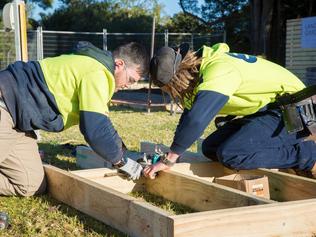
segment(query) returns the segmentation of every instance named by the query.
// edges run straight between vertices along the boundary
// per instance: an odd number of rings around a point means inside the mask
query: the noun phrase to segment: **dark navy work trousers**
[[[307,130],[292,134],[288,134],[284,126],[281,112],[277,110],[268,110],[264,112],[259,112],[253,115],[248,116],[230,121],[225,124],[205,139],[202,145],[203,154],[207,157],[214,160],[218,160],[226,166],[237,169],[272,168],[296,168],[302,170],[310,170],[313,166],[316,160],[316,145],[314,141],[304,141],[304,137],[308,134]]]

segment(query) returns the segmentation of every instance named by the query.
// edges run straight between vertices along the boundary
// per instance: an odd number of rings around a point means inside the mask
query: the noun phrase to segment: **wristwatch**
[[[160,157],[160,161],[164,164],[170,167],[171,167],[177,162],[172,162],[168,159],[167,158],[168,153],[164,154],[164,155]]]
[[[118,169],[124,166],[127,162],[125,158],[123,156],[122,159],[117,163],[112,165],[112,167]]]

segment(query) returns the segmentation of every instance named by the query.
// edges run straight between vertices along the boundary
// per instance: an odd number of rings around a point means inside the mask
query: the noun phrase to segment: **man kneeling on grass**
[[[112,53],[98,49],[88,42],[79,42],[76,46],[73,54],[59,56],[38,61],[23,62],[19,61],[8,66],[6,70],[0,71],[0,195],[14,195],[29,196],[42,193],[45,189],[45,178],[34,131],[38,129],[53,132],[59,132],[78,124],[85,139],[95,152],[112,163],[114,167],[124,172],[132,179],[137,179],[141,175],[142,166],[125,156],[122,147],[122,141],[112,124],[108,116],[108,104],[114,92],[136,82],[148,73],[149,57],[144,47],[140,44],[133,42],[119,47]]]

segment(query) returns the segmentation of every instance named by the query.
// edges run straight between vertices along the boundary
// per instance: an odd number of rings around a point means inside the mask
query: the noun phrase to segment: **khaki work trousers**
[[[13,129],[14,124],[10,115],[6,109],[0,107],[0,195],[11,196],[11,195],[24,196],[29,196],[42,193],[45,191],[46,185],[43,168],[37,145],[36,139],[26,133]]]

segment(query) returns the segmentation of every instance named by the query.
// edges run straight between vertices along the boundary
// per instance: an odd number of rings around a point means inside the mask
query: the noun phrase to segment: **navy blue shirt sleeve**
[[[122,146],[122,141],[117,132],[114,128],[109,118],[105,115],[98,113],[94,112],[80,111],[80,130],[84,137],[87,142],[96,153],[108,161],[114,164],[120,161],[123,155]]]
[[[180,155],[193,144],[194,141],[198,139],[214,117],[228,101],[229,97],[223,94],[213,91],[199,91],[196,96],[193,104],[190,110],[185,109],[181,117],[175,133],[174,139],[172,144],[170,148],[172,152]]]

